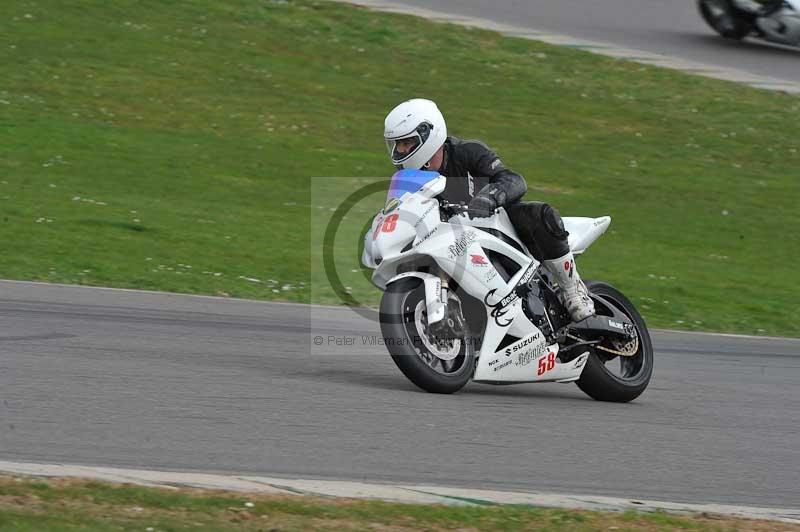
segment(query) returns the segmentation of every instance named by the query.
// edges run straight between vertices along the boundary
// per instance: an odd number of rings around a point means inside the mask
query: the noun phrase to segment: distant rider
[[[544,202],[520,202],[527,189],[525,179],[505,166],[496,154],[482,142],[448,137],[444,117],[433,100],[413,99],[399,104],[386,116],[384,135],[392,162],[399,169],[423,169],[437,172],[449,178],[442,197],[449,202],[468,202],[468,213],[471,219],[492,216],[497,207],[505,208],[521,240],[554,277],[559,286],[559,298],[575,322],[595,314],[594,305],[576,269],[574,258],[567,241],[568,233],[557,210]]]
[[[734,6],[738,9],[747,13],[758,16],[770,16],[781,8],[784,4],[784,0],[732,0]]]

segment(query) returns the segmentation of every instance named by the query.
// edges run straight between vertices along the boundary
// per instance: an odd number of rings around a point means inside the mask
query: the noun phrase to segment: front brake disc
[[[427,321],[427,314],[424,301],[420,301],[415,311],[415,323],[417,332],[423,344],[429,353],[442,360],[447,361],[455,359],[460,351],[461,347],[461,339],[443,339],[437,338],[430,333]]]

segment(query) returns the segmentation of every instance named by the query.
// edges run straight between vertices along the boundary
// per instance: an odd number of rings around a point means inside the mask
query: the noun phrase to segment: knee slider
[[[543,204],[541,212],[541,217],[543,225],[547,232],[557,239],[562,240],[567,238],[569,234],[564,227],[563,221],[558,211],[548,204]]]

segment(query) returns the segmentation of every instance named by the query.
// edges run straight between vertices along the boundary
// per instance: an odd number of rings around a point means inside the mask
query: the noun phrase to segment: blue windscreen
[[[387,196],[387,201],[393,199],[398,199],[408,192],[415,193],[425,185],[439,176],[438,172],[418,170],[400,170],[393,175]]]

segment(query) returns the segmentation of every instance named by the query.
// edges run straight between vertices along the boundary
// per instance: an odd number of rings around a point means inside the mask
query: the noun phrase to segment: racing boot
[[[569,313],[575,323],[595,314],[594,304],[589,296],[587,288],[581,279],[576,269],[572,252],[571,251],[562,257],[556,259],[544,260],[542,263],[551,274],[559,286],[558,295],[559,299]]]

